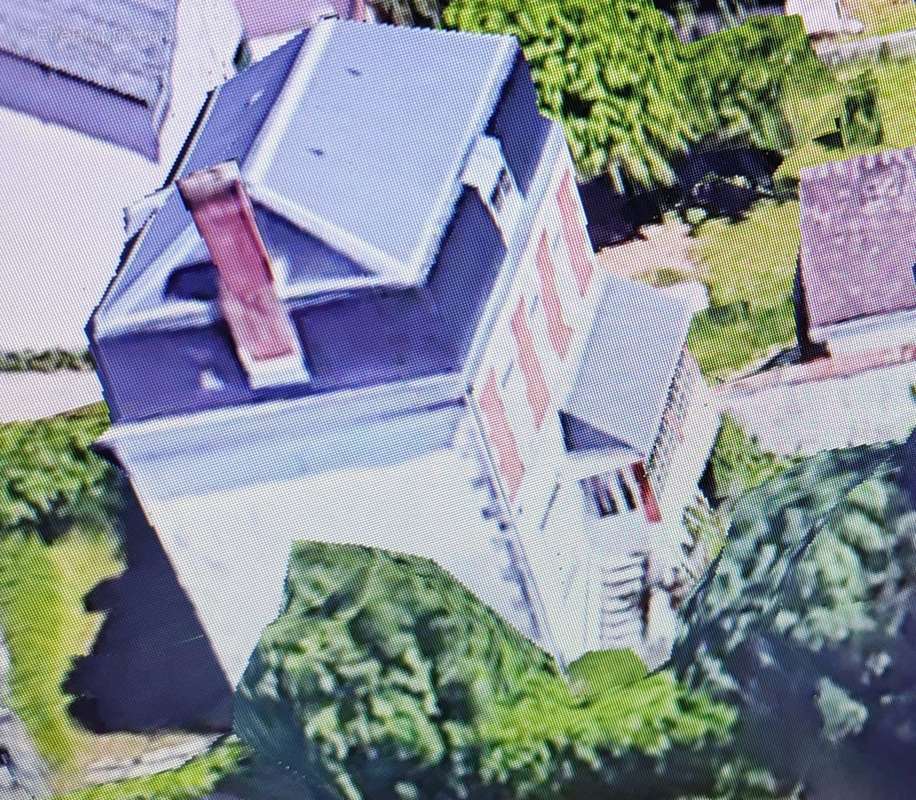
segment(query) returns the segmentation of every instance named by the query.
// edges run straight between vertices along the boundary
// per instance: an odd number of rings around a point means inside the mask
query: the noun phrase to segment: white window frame
[[[492,136],[482,135],[477,138],[462,174],[462,183],[475,188],[502,236],[504,243],[508,244],[520,216],[523,205],[522,198],[512,172],[507,163],[499,140]]]

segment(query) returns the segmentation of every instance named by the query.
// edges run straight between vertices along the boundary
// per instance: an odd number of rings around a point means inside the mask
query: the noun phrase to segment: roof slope
[[[255,207],[320,242],[356,266],[344,278],[376,277],[376,285],[402,287],[419,284],[433,263],[461,192],[460,171],[472,142],[486,124],[519,50],[513,38],[336,21],[325,21],[226,83],[219,91],[208,119],[180,174],[231,159],[236,159]],[[143,273],[143,282],[162,287],[162,276],[205,257],[206,250],[189,213],[174,199],[152,221],[143,241],[126,266],[125,284]],[[326,277],[298,269],[283,277],[292,283],[290,295],[309,296],[309,284],[326,284]],[[182,241],[179,247],[168,248],[166,243]]]
[[[657,435],[672,379],[687,335],[691,314],[687,306],[674,296],[640,283],[608,276],[589,339],[582,357],[576,382],[564,406],[564,411],[576,417],[591,429],[606,434],[608,443],[622,443],[642,455],[648,455]],[[597,441],[593,435],[581,443],[587,449],[591,440]]]
[[[0,50],[135,100],[151,107],[157,107],[163,94],[167,96],[176,34],[176,0],[13,0],[0,0]]]
[[[913,272],[916,259],[916,151],[916,147],[855,158],[804,170],[801,174],[801,272],[811,326],[816,327],[864,317],[916,308],[916,277]]]

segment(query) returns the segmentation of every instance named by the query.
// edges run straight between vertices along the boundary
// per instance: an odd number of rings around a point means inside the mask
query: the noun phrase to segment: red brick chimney
[[[219,276],[219,306],[234,340],[237,353],[254,387],[307,380],[298,339],[289,316],[277,294],[268,254],[256,224],[252,203],[242,182],[237,163],[229,161],[192,173],[177,181],[178,189],[206,245]]]

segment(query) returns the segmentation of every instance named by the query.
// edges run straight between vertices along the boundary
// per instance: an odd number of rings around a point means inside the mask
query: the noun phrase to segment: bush
[[[235,726],[239,735],[266,759],[282,762],[301,775],[321,798],[448,798],[573,797],[581,784],[609,787],[644,785],[647,772],[680,759],[684,773],[668,770],[666,781],[713,786],[709,758],[695,758],[696,750],[724,733],[734,720],[727,708],[686,692],[667,672],[646,676],[642,663],[631,652],[588,655],[571,667],[569,684],[550,658],[509,627],[431,561],[353,546],[297,542],[290,561],[284,609],[278,619],[267,628],[252,657],[237,693]]]
[[[41,351],[26,350],[15,352],[6,352],[0,353],[0,372],[23,372],[34,371],[43,372],[68,371],[90,371],[94,369],[94,362],[88,351],[71,351],[60,349],[53,349]]]
[[[80,519],[94,525],[107,519],[118,496],[113,488],[115,473],[109,464],[90,450],[90,446],[109,425],[107,410],[102,404],[71,414],[42,420],[17,422],[0,425],[0,533],[12,530],[37,532],[49,541]]]

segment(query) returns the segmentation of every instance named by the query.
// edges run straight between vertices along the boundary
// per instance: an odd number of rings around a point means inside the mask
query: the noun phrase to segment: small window
[[[581,482],[587,499],[599,518],[611,516],[618,513],[618,506],[607,480],[601,476],[593,476]]]
[[[502,168],[490,196],[490,202],[496,212],[500,215],[504,211],[509,198],[513,190],[512,181],[506,168]]]
[[[177,269],[171,273],[166,283],[164,294],[166,300],[186,300],[202,302],[211,302],[216,300],[218,296],[218,276],[216,267],[208,261]]]
[[[620,471],[617,471],[617,482],[624,496],[628,508],[632,511],[637,508],[635,497],[632,490]]]

